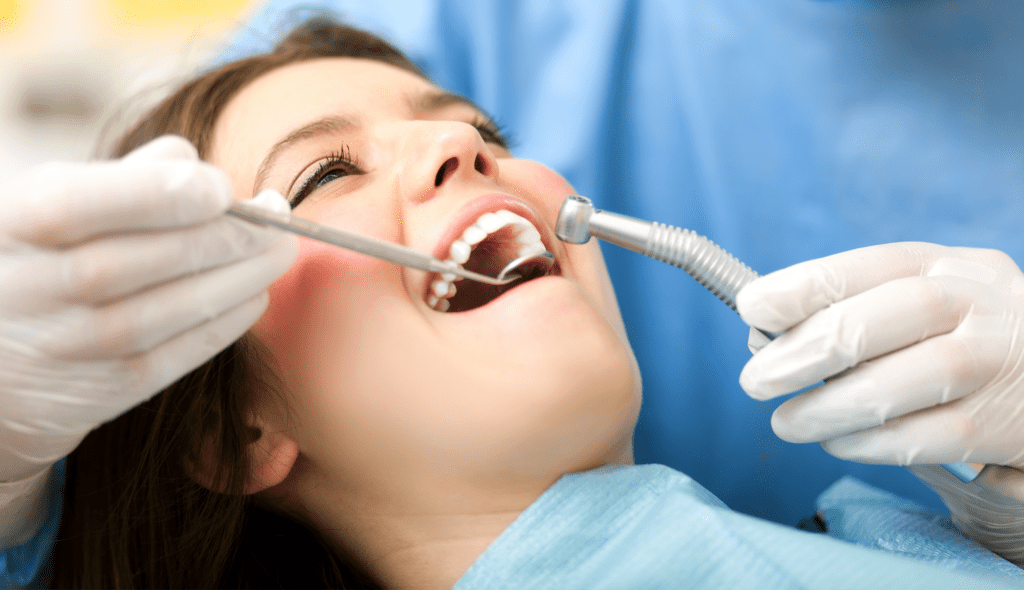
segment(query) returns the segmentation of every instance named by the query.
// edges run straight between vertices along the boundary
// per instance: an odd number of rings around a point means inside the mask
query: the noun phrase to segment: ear
[[[250,428],[254,436],[247,445],[250,467],[243,490],[246,495],[260,492],[283,482],[291,471],[298,457],[299,448],[297,443],[280,430],[258,419],[250,420]],[[215,441],[210,437],[203,441],[198,465],[189,465],[188,470],[192,478],[200,485],[213,491],[224,493],[226,482],[215,482],[216,466]]]
[[[291,438],[282,432],[269,429],[264,426],[259,431],[259,438],[249,444],[250,469],[243,493],[248,494],[254,494],[282,483],[291,471],[298,457],[299,451],[298,444]]]

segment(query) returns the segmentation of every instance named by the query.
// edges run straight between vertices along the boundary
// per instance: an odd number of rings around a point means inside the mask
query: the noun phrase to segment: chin
[[[523,471],[538,474],[555,475],[595,468],[608,463],[632,463],[632,438],[641,405],[641,384],[637,363],[630,347],[592,307],[593,315],[591,324],[575,324],[576,330],[569,334],[564,333],[533,348],[531,355],[520,357],[523,366],[532,366],[527,376],[520,375],[515,397],[509,401],[503,422],[514,427],[507,432],[506,445],[517,447],[515,454]]]

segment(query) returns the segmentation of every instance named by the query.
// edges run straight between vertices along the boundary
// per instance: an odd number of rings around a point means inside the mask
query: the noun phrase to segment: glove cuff
[[[20,545],[28,541],[42,525],[47,515],[48,484],[53,467],[52,465],[36,473],[12,482],[0,482],[0,550]]]
[[[938,493],[951,512],[954,524],[969,538],[1020,567],[1024,567],[1024,472],[1007,467],[987,466],[973,482],[965,483],[939,465],[922,465],[908,467],[916,476]]]

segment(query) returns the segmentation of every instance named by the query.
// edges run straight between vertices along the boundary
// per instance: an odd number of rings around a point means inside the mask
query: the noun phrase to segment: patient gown
[[[826,589],[913,589],[1024,588],[1024,571],[961,536],[946,519],[851,478],[842,479],[819,498],[819,512],[830,533],[805,532],[731,511],[691,478],[662,465],[624,467],[615,466],[564,476],[535,502],[490,546],[456,585],[454,590],[545,589],[740,589],[763,590],[819,588]]]
[[[734,512],[689,477],[664,465],[610,466],[562,477],[522,513],[466,572],[454,590],[540,589],[571,590],[687,588],[715,590],[812,588],[831,589],[979,589],[1024,588],[1024,571],[963,537],[946,518],[848,477],[840,481],[818,498],[818,513],[828,529],[826,533],[806,532]],[[60,484],[65,476],[63,460],[54,471],[55,483],[48,519],[39,533],[27,544],[0,552],[0,588],[45,588],[52,574],[50,554],[60,519]]]

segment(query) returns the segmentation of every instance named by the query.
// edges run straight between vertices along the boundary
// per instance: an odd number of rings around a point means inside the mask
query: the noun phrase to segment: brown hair
[[[317,534],[296,521],[259,506],[252,497],[241,494],[249,469],[247,446],[257,435],[244,422],[245,411],[256,392],[273,387],[259,343],[247,335],[148,401],[90,433],[68,459],[62,520],[55,547],[53,588],[94,588],[325,587],[374,588],[379,586],[355,558],[332,551]],[[323,19],[314,19],[296,28],[270,52],[227,64],[188,83],[157,106],[117,143],[113,156],[121,156],[163,134],[178,134],[192,141],[203,158],[208,156],[213,128],[224,106],[246,85],[271,70],[295,62],[326,57],[372,58],[426,77],[406,56],[376,36]],[[215,493],[199,485],[189,475],[189,465],[200,464],[200,448],[216,440],[212,454],[216,458]]]

